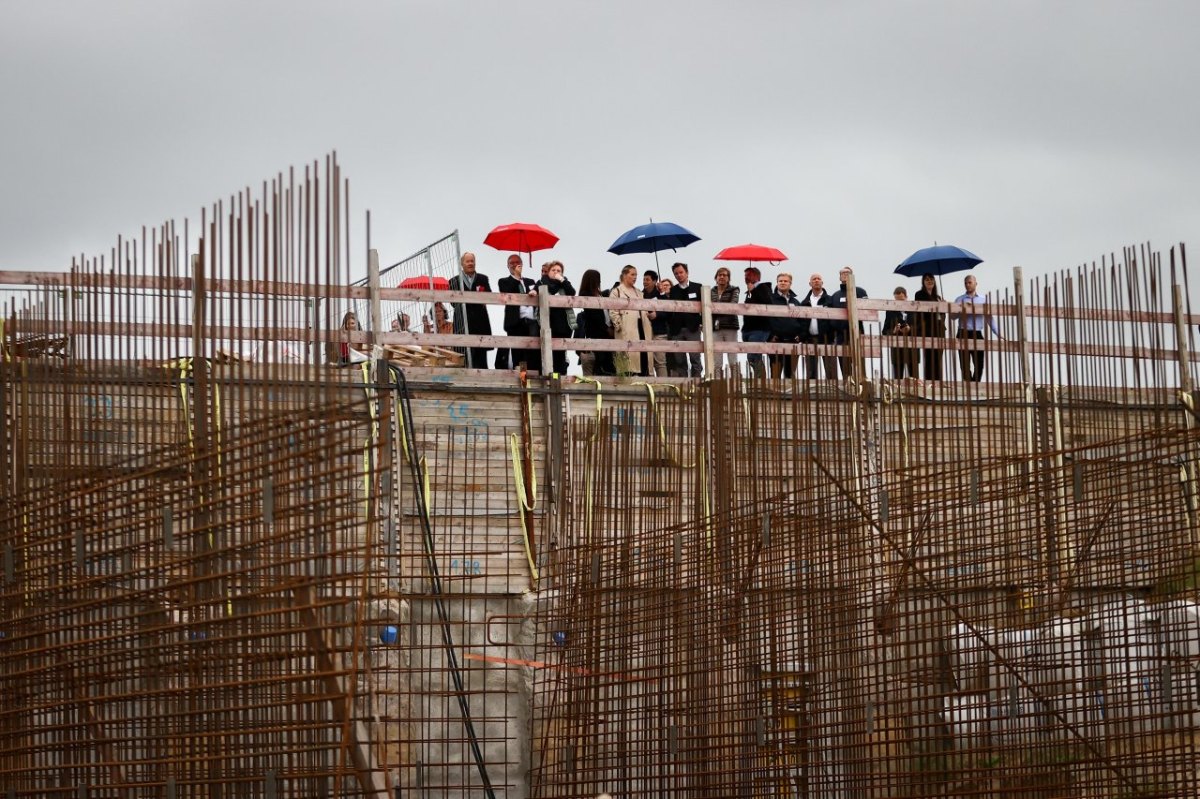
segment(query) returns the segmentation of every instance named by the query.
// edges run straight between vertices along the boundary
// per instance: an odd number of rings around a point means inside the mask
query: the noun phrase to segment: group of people
[[[720,266],[709,289],[713,307],[713,338],[719,342],[743,342],[848,345],[851,331],[847,319],[744,315],[720,312],[719,305],[732,303],[846,309],[852,268],[842,267],[837,290],[828,291],[819,272],[809,276],[807,293],[802,297],[793,289],[793,275],[781,271],[773,287],[753,264],[744,270],[745,291],[731,283],[730,269]],[[509,336],[537,337],[544,323],[554,338],[701,341],[701,314],[697,312],[584,308],[577,315],[572,308],[551,307],[548,319],[540,319],[533,305],[506,305],[502,329]],[[543,263],[539,280],[524,276],[524,261],[518,253],[507,257],[507,275],[497,281],[496,291],[536,296],[541,285],[552,295],[627,299],[700,301],[702,286],[690,280],[688,266],[680,261],[671,266],[673,280],[646,269],[637,288],[638,269],[630,264],[622,268],[618,282],[605,290],[598,269],[584,271],[577,290],[565,275],[561,260]],[[881,333],[896,340],[889,353],[893,377],[943,380],[943,350],[926,342],[921,347],[902,343],[905,337],[943,338],[947,333],[945,313],[890,310],[885,315]],[[576,352],[584,375],[703,377],[704,365],[700,352],[641,352],[601,350]],[[434,321],[424,320],[425,332],[489,335],[493,334],[487,304],[455,303],[452,320],[443,303],[434,304]],[[977,312],[965,314],[955,335],[959,339],[983,339],[985,328],[1002,337],[995,321],[987,312],[974,275],[964,277],[964,292],[953,301],[978,307]],[[799,352],[784,354],[746,354],[752,376],[800,377]],[[808,379],[850,377],[853,364],[848,356],[805,355],[803,374]],[[492,292],[488,276],[478,272],[474,253],[466,252],[460,259],[460,274],[449,280],[449,290]],[[524,366],[532,371],[543,372],[539,348],[497,349],[494,365],[498,370]],[[959,349],[959,361],[963,380],[980,381],[983,375],[986,355],[982,349]],[[924,274],[913,301],[943,302],[934,275]],[[462,348],[468,367],[487,368],[489,347]],[[717,352],[712,369],[730,374],[738,369],[736,352]],[[566,350],[554,350],[550,372],[565,374],[569,364]],[[897,301],[908,301],[907,289],[899,285],[892,294]],[[392,330],[408,330],[407,319],[396,318]],[[855,297],[867,298],[864,288],[855,285]]]

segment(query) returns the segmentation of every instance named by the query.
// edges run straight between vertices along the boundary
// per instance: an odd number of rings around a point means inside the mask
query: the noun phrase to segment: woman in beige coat
[[[609,313],[613,323],[615,339],[626,341],[640,341],[643,337],[643,331],[651,330],[649,317],[646,311],[626,310],[614,310]],[[643,300],[642,292],[634,286],[638,273],[636,266],[628,265],[622,269],[619,284],[610,291],[610,297],[631,300]],[[627,376],[641,373],[641,353],[617,352],[614,359],[618,376]]]

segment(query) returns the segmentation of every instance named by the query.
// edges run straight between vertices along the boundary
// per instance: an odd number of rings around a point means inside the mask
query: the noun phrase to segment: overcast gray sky
[[[443,2],[75,2],[0,0],[0,85],[5,123],[0,130],[0,269],[62,269],[74,253],[106,253],[117,236],[169,218],[198,217],[199,207],[336,147],[351,184],[356,219],[371,208],[375,242],[387,264],[456,228],[493,278],[504,274],[503,257],[480,243],[491,226],[518,220],[545,224],[563,239],[555,252],[575,278],[592,265],[612,280],[625,260],[604,252],[619,233],[650,218],[679,222],[704,239],[680,253],[702,280],[710,279],[717,249],[750,241],[783,248],[795,273],[823,272],[830,282],[841,264],[852,264],[873,296],[890,296],[893,267],[915,249],[937,242],[960,244],[986,259],[978,271],[984,289],[1010,284],[1013,264],[1033,274],[1066,268],[1147,239],[1162,249],[1190,238],[1200,248],[1200,156],[1197,151],[1200,2]]]

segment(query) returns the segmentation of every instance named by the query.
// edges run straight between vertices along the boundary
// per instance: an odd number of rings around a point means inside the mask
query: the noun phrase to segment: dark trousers
[[[818,366],[819,362],[823,364],[826,379],[836,380],[838,376],[838,359],[834,356],[821,356],[811,355],[805,357],[806,375],[807,379],[818,379]],[[824,345],[832,343],[832,337],[828,334],[810,335],[806,339],[806,343]]]
[[[917,377],[917,366],[918,350],[914,348],[893,346],[890,351],[890,359],[894,378]]]
[[[787,353],[783,354],[769,354],[771,377],[776,378],[792,378],[796,376],[798,360],[798,353]],[[772,335],[772,342],[784,344],[796,344],[796,338],[788,339],[782,339]]]
[[[983,375],[985,360],[985,352],[981,350],[960,350],[958,354],[960,367],[964,381],[979,382]],[[959,330],[956,337],[961,340],[983,340],[983,331]]]
[[[747,361],[752,377],[759,378],[763,377],[765,373],[763,361],[764,356],[759,353],[750,353],[746,355]],[[742,330],[742,339],[744,342],[767,343],[770,339],[771,335],[769,330]]]
[[[851,378],[853,370],[853,358],[847,354],[843,356],[835,356],[840,365],[842,378]],[[833,344],[848,347],[850,342],[849,330],[837,330],[833,332]]]
[[[568,365],[567,351],[563,350],[554,350],[552,354],[553,372],[561,376],[566,376]]]
[[[521,349],[497,350],[495,369],[518,369],[522,363],[526,364],[526,369],[530,372],[541,372],[541,366],[540,349]],[[527,336],[538,337],[539,333],[538,321],[523,319],[519,326],[509,326],[505,328],[506,335],[515,336]],[[506,356],[503,360],[502,354]]]
[[[925,380],[934,380],[941,381],[943,378],[943,368],[942,364],[943,350],[939,349],[925,349],[923,352],[923,376]]]
[[[671,376],[699,378],[703,376],[703,360],[700,352],[689,352],[685,353],[668,353],[668,371]],[[670,335],[670,340],[683,341],[701,341],[699,329],[692,330],[684,329]]]
[[[491,348],[468,348],[464,351],[466,355],[466,366],[469,368],[484,369],[488,368],[487,354]]]

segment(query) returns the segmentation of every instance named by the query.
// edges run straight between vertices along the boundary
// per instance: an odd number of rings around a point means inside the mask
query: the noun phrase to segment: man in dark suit
[[[803,341],[810,344],[825,345],[832,343],[831,320],[811,318],[803,323]],[[831,296],[823,287],[823,276],[814,272],[809,279],[810,290],[800,302],[800,305],[816,308],[830,306]],[[838,380],[838,362],[835,356],[806,356],[806,378],[811,379],[818,379],[818,365],[823,363],[826,379]]]
[[[491,335],[491,328],[487,305],[459,303],[454,305],[454,314],[453,325],[455,334],[467,333],[471,335]],[[466,252],[460,257],[460,273],[449,280],[449,288],[453,291],[467,291],[492,292],[487,276],[476,271],[476,257],[474,253]],[[466,355],[468,368],[487,368],[487,354],[491,347],[457,348]]]
[[[744,303],[751,304],[768,305],[772,304],[772,283],[761,281],[761,272],[757,267],[749,266],[743,271],[746,287]],[[770,317],[748,315],[743,318],[742,333],[742,341],[750,343],[769,343],[772,333]],[[758,378],[765,376],[764,357],[761,353],[749,353],[746,360],[753,377]]]
[[[668,318],[669,340],[697,342],[701,340],[701,314],[697,312],[672,312]],[[689,352],[687,353],[672,353],[668,355],[668,371],[671,376],[698,378],[703,377],[703,360],[700,352]],[[671,287],[668,298],[672,300],[696,302],[700,301],[701,285],[689,281],[689,272],[686,264],[678,262],[671,267],[678,284]]]
[[[539,328],[536,320],[533,306],[505,305],[503,326],[506,334],[512,336],[538,336]],[[502,293],[526,294],[536,297],[535,281],[522,277],[523,263],[521,255],[513,254],[507,259],[508,276],[498,280],[497,290]],[[529,371],[540,371],[540,349],[498,349],[496,359],[496,369],[518,368],[523,362]]]
[[[847,309],[848,290],[847,284],[853,272],[851,267],[845,266],[839,270],[840,288],[830,296],[829,306],[843,310]],[[839,345],[848,346],[851,341],[849,322],[842,320],[832,320],[829,326],[833,343]],[[849,356],[839,356],[842,379],[853,377],[853,358]],[[856,284],[855,289],[855,298],[860,299],[867,299],[867,292]],[[863,334],[863,325],[861,320],[858,325],[858,334]]]

